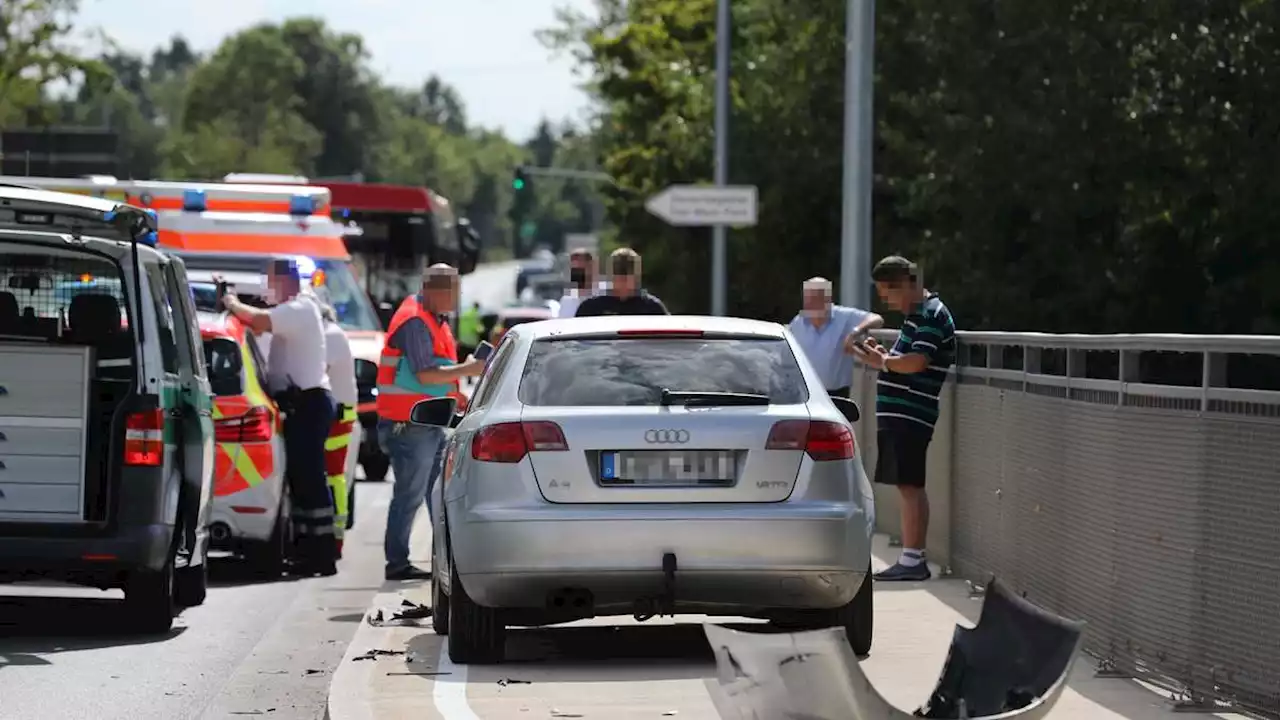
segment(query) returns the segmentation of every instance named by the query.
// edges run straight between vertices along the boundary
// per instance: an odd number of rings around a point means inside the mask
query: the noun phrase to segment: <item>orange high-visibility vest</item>
[[[397,332],[404,323],[414,318],[422,319],[431,335],[433,353],[435,357],[448,359],[452,365],[457,363],[457,345],[449,325],[438,321],[434,314],[422,308],[415,295],[410,295],[401,304],[392,319],[387,330],[377,372],[377,412],[380,418],[396,422],[408,422],[412,408],[417,402],[435,396],[422,393],[420,389],[404,387],[396,384],[397,373],[404,355],[400,350],[392,347],[391,343]],[[456,380],[447,384],[452,388],[446,395],[458,398],[462,398],[459,384]]]

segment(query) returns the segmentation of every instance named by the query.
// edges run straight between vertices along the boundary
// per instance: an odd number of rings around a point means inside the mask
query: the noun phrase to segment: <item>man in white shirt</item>
[[[219,278],[223,306],[257,334],[271,333],[271,346],[266,372],[268,390],[284,414],[284,434],[286,454],[286,477],[289,484],[296,553],[294,569],[303,575],[332,575],[336,573],[337,550],[334,523],[334,511],[325,470],[325,443],[334,416],[334,403],[328,375],[324,326],[318,303],[312,298],[302,297],[298,260],[282,259],[271,262],[267,276],[269,300],[275,306],[267,310],[251,307],[240,301]]]
[[[359,447],[361,429],[357,419],[358,390],[355,375],[355,359],[346,333],[338,323],[335,308],[321,301],[321,311],[324,321],[327,370],[337,408],[325,445],[328,483],[335,511],[334,525],[338,557],[342,555],[343,540],[351,511],[348,501],[354,497],[350,491],[354,482],[354,470],[358,453],[348,451],[350,447]]]
[[[817,371],[830,396],[849,397],[851,388],[854,348],[872,330],[883,326],[883,318],[878,314],[860,309],[832,304],[832,286],[829,280],[818,276],[803,282],[803,310],[790,322],[789,328],[812,365]]]
[[[569,258],[570,266],[570,290],[560,300],[555,312],[557,318],[574,318],[578,308],[583,300],[608,291],[608,284],[596,280],[596,262],[593,252],[586,248],[577,248],[572,251]]]

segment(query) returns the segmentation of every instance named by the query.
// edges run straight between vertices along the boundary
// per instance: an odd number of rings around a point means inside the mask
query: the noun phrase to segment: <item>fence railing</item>
[[[942,415],[929,456],[929,486],[933,515],[929,541],[931,558],[963,577],[979,580],[992,573],[1036,602],[1064,615],[1088,620],[1086,647],[1099,661],[1099,671],[1113,677],[1137,677],[1175,691],[1182,709],[1222,710],[1223,701],[1239,710],[1280,717],[1280,337],[1151,335],[1051,335],[1036,333],[960,332],[958,360],[943,397]],[[857,437],[869,470],[875,461],[874,371],[856,370],[855,391],[865,413]],[[878,517],[885,532],[897,533],[897,497],[887,488],[877,488]]]

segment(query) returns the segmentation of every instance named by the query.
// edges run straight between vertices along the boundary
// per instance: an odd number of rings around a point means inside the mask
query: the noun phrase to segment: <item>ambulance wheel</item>
[[[365,480],[371,482],[384,482],[390,468],[390,459],[386,456],[380,453],[370,453],[361,460],[361,466],[364,470]]]
[[[130,625],[139,632],[150,634],[166,633],[171,629],[176,609],[174,601],[175,591],[175,573],[172,557],[161,570],[138,569],[132,572],[127,576],[124,589],[125,595],[125,609]]]
[[[271,535],[266,541],[245,543],[243,555],[254,572],[272,579],[278,578],[284,571],[293,542],[292,525],[290,518],[291,508],[286,490],[282,495],[274,526]]]

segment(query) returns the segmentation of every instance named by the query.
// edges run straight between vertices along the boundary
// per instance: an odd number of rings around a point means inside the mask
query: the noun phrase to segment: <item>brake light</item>
[[[649,336],[702,337],[705,335],[704,331],[687,329],[625,329],[617,331],[617,335],[621,337],[632,336]]]
[[[786,420],[775,423],[771,430],[766,445],[767,450],[805,450],[814,461],[828,461],[852,459],[855,455],[855,445],[852,433],[845,424],[825,421]]]
[[[128,414],[126,421],[126,432],[124,454],[124,465],[129,466],[160,466],[163,461],[163,447],[164,411],[159,409]]]
[[[562,430],[556,423],[547,421],[502,423],[485,427],[477,433],[471,447],[471,455],[474,460],[501,463],[519,463],[530,451],[568,451],[568,446]]]
[[[215,421],[215,442],[224,443],[265,442],[272,440],[272,412],[266,406],[253,406],[244,415]]]

